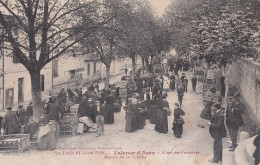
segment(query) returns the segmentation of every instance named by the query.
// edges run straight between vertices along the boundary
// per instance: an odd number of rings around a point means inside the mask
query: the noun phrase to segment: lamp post
[[[2,41],[3,45],[3,47],[1,49],[1,55],[3,59],[2,69],[0,69],[2,72],[1,77],[2,75],[2,81],[3,85],[2,96],[3,97],[2,102],[2,106],[4,112],[5,105],[4,103],[5,97],[4,99],[5,93],[4,92],[5,88],[5,84],[4,77],[5,79],[5,75],[4,71],[5,73],[4,68],[5,68],[4,63],[4,41]]]

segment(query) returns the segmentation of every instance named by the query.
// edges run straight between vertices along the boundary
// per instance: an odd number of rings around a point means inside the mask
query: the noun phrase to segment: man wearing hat
[[[222,161],[222,138],[225,137],[226,137],[226,129],[224,123],[224,113],[221,107],[220,103],[214,103],[211,107],[213,114],[210,123],[209,132],[213,139],[214,137],[214,144],[213,153],[214,157],[212,159],[208,160],[213,163],[217,163],[220,161]]]
[[[226,110],[226,124],[228,128],[231,141],[232,141],[232,145],[229,148],[231,149],[228,151],[234,151],[237,146],[237,139],[239,128],[240,126],[244,125],[243,119],[241,115],[243,112],[240,105],[235,102],[235,98],[232,96],[227,97],[228,100],[228,104]]]
[[[7,111],[2,120],[2,127],[4,130],[4,135],[12,134],[16,134],[19,133],[18,124],[19,126],[15,113],[14,113],[10,110],[12,110],[12,107],[9,107],[8,106]]]

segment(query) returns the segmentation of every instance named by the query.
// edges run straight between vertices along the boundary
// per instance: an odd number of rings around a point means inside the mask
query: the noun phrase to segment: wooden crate
[[[23,152],[30,149],[31,145],[30,138],[29,134],[9,134],[11,135],[6,135],[2,136],[3,138],[3,140],[0,140],[0,153],[18,152]]]
[[[76,133],[78,122],[78,117],[77,113],[65,113],[63,117],[60,121],[60,132],[59,130],[60,135],[76,135]]]

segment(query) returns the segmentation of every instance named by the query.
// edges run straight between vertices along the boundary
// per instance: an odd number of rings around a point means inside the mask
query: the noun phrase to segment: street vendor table
[[[0,136],[0,153],[20,152],[23,152],[30,149],[31,145],[30,141],[30,137],[29,134],[9,134],[11,135],[6,135]]]

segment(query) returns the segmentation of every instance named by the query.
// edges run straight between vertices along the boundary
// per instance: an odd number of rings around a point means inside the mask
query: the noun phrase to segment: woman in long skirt
[[[178,103],[175,103],[174,115],[173,128],[172,127],[175,136],[176,138],[180,138],[182,135],[183,131],[183,127],[184,121],[183,123],[179,122],[182,118],[180,117],[185,115],[185,112],[180,108]]]
[[[113,97],[110,91],[106,92],[108,93],[108,98],[107,96],[105,107],[104,118],[105,124],[113,124],[114,122],[114,104],[115,100],[114,95]]]
[[[160,133],[164,133],[167,134],[168,132],[168,123],[167,114],[167,110],[169,107],[169,105],[167,101],[166,100],[166,95],[163,95],[162,98],[162,100],[159,100],[159,104],[158,102],[159,108],[157,112],[158,117],[156,122],[155,129],[156,131]]]

